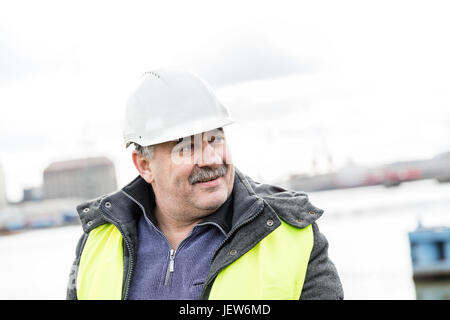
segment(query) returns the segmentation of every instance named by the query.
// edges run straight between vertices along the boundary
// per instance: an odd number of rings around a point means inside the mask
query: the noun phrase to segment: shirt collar
[[[225,202],[215,211],[206,217],[200,224],[212,224],[220,227],[221,231],[225,233],[225,236],[231,229],[233,205],[233,191]]]

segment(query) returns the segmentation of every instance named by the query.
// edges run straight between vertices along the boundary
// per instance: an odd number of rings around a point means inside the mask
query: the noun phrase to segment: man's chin
[[[196,207],[203,210],[208,211],[214,211],[218,209],[226,200],[227,199],[226,195],[226,191],[218,194],[212,194],[204,195],[202,199],[202,201],[196,201]]]

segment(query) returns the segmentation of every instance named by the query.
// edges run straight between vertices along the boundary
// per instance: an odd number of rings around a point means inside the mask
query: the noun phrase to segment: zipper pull
[[[169,272],[174,272],[174,260],[175,250],[171,249],[170,252],[169,270]]]

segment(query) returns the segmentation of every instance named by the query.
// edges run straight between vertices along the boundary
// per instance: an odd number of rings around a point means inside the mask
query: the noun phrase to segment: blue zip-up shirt
[[[224,204],[200,223],[194,226],[190,234],[181,242],[176,250],[172,249],[166,237],[158,227],[150,208],[146,208],[148,216],[143,214],[140,218],[138,224],[138,246],[136,263],[129,291],[129,300],[150,300],[154,299],[171,300],[195,300],[200,298],[201,292],[214,254],[226,236],[229,226],[227,222],[231,208],[232,196],[230,196]]]

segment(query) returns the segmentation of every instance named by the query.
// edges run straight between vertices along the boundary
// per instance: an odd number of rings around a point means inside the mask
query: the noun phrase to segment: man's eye
[[[208,141],[210,143],[222,143],[224,141],[224,137],[219,137],[213,136],[209,138]]]
[[[194,148],[194,144],[187,144],[183,146],[180,148],[180,152],[181,150],[184,154],[185,153],[192,151]]]

